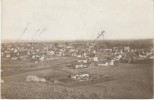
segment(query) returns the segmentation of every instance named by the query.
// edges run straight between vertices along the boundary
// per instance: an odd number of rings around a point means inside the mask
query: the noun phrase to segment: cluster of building
[[[73,80],[82,81],[92,81],[93,82],[95,80],[103,78],[107,78],[109,76],[98,74],[94,74],[82,73],[79,73],[71,75],[71,77]]]
[[[82,81],[86,81],[90,80],[90,75],[88,74],[77,74],[75,75],[71,75],[71,78],[75,80]]]
[[[62,57],[74,57],[77,59],[76,61],[71,63],[68,67],[73,69],[80,68],[86,68],[91,64],[95,65],[96,66],[111,66],[116,64],[120,62],[125,63],[130,63],[135,62],[141,60],[145,60],[154,59],[154,50],[153,48],[149,48],[149,50],[139,49],[131,49],[129,46],[125,47],[117,47],[107,48],[109,47],[103,48],[102,46],[98,46],[92,43],[88,43],[87,42],[83,43],[18,43],[2,44],[1,51],[1,55],[2,59],[17,60],[27,60],[32,61],[38,63],[45,60],[49,60],[58,59]]]

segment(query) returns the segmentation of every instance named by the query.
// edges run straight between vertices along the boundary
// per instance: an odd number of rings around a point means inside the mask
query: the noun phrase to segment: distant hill
[[[125,45],[132,43],[137,43],[150,44],[148,43],[153,44],[154,43],[154,39],[130,39],[120,40],[122,39],[118,40],[112,40],[114,39],[110,40],[97,40],[96,43],[115,44],[115,45],[122,44],[127,44]],[[18,41],[14,39],[2,39],[1,42],[4,43],[15,43],[19,42],[17,43],[30,42],[70,42],[74,43],[72,42],[79,43],[90,42],[94,42],[94,40],[42,40],[38,41],[37,39],[37,41],[35,40],[31,41],[33,40],[20,40]]]

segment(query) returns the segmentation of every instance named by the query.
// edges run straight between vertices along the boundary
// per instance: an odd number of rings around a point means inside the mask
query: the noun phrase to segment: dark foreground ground
[[[149,98],[147,99],[153,98],[153,68],[152,63],[144,64],[121,64],[114,66],[105,67],[89,66],[88,68],[82,69],[70,69],[66,67],[67,65],[71,63],[74,59],[70,58],[67,58],[63,59],[49,61],[46,61],[38,63],[33,63],[25,61],[14,61],[6,62],[6,59],[2,60],[2,79],[5,82],[1,84],[1,96],[2,98],[13,99],[19,99],[23,98],[28,99],[28,98],[32,99],[37,98],[41,99],[44,98],[46,99],[51,98],[49,99],[56,98],[66,98],[64,99],[71,98],[88,98],[92,99],[97,98],[111,98],[109,99],[116,98],[116,99],[123,98],[123,99],[136,98],[140,99]],[[91,81],[80,81],[82,82],[72,80],[68,76],[79,72],[86,73],[97,76],[97,75],[101,75],[104,77]],[[40,77],[45,78],[47,81],[43,83],[41,82],[27,82],[25,78],[29,75],[34,75]]]

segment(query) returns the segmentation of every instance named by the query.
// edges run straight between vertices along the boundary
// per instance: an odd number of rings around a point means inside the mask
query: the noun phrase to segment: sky
[[[81,40],[79,39],[86,40],[92,40],[97,38],[98,33],[105,30],[104,36],[101,36],[100,39],[145,39],[154,37],[153,30],[153,0],[2,0],[2,17],[1,15],[2,23],[2,32],[1,39],[11,39],[30,40]]]

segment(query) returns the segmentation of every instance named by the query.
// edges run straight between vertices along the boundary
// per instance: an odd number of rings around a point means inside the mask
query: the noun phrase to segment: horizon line
[[[57,41],[94,41],[94,39],[75,39],[77,40],[74,39],[70,40],[72,39],[68,40],[24,40],[24,39],[16,41],[18,40],[16,39],[1,39],[1,42],[10,42],[8,41],[13,42],[23,42],[23,41],[27,42],[25,41],[30,42],[44,42]],[[96,41],[110,40],[119,40],[123,41],[128,40],[154,40],[154,38],[140,38],[136,39],[132,38],[128,39],[129,38],[125,39],[99,39]]]

